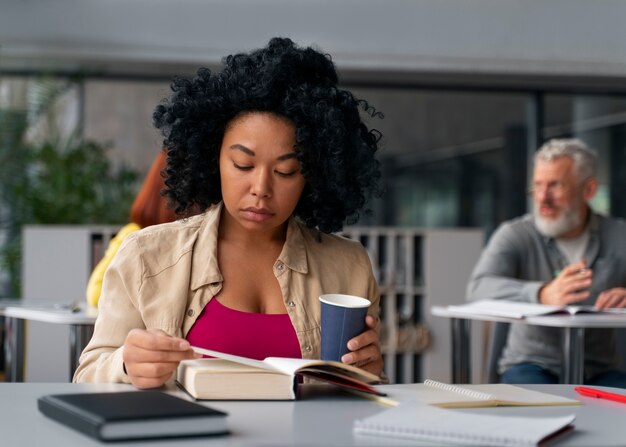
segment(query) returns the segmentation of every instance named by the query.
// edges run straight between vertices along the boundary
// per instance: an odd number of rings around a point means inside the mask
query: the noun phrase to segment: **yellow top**
[[[87,284],[86,295],[87,302],[90,306],[97,307],[101,292],[104,274],[124,239],[130,234],[142,228],[134,223],[129,223],[120,229],[117,233],[115,237],[111,240],[103,257],[96,266],[91,274]]]

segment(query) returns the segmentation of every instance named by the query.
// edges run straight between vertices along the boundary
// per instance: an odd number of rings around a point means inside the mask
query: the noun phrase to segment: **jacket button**
[[[192,317],[194,314],[195,313],[193,309],[189,309],[187,312],[187,315],[190,317]]]
[[[277,270],[282,271],[284,267],[284,264],[282,262],[278,262],[276,266]]]
[[[308,345],[304,347],[305,352],[311,352],[311,350],[312,350],[310,345]]]
[[[292,301],[290,301],[289,300],[288,305],[290,308],[294,308],[296,304]]]

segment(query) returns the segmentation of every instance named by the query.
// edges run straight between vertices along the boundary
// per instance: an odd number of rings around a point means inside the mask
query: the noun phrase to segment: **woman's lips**
[[[243,215],[246,219],[257,222],[261,222],[270,219],[275,214],[270,211],[264,208],[248,207],[250,208],[243,209],[242,212]]]

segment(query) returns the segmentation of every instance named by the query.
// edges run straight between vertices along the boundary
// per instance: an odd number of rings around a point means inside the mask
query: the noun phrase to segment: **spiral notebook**
[[[535,446],[547,440],[569,431],[575,418],[574,413],[562,416],[524,417],[489,414],[477,414],[437,408],[417,402],[405,402],[398,406],[361,420],[355,421],[353,428],[355,435],[367,435],[416,440],[428,443],[451,443],[455,445],[488,446]]]
[[[426,380],[422,383],[409,385],[408,388],[415,391],[414,398],[420,402],[444,408],[459,408],[501,406],[545,406],[568,405],[581,405],[577,400],[507,384],[452,385],[432,380]]]

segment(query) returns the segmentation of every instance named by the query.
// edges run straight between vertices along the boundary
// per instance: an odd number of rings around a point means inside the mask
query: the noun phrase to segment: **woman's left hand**
[[[342,356],[341,360],[343,363],[352,364],[370,372],[380,377],[383,370],[383,361],[380,346],[380,342],[378,332],[376,331],[377,321],[374,317],[367,315],[365,320],[367,328],[364,332],[348,341],[347,348],[352,351]]]

